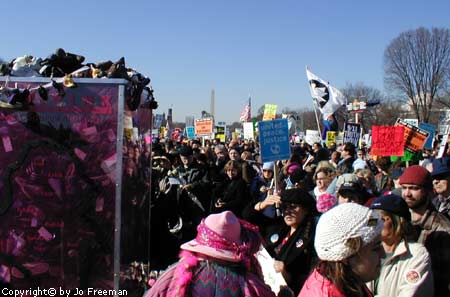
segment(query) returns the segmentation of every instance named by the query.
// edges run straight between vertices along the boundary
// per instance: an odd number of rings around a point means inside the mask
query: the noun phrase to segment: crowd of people
[[[152,264],[159,269],[167,269],[144,296],[275,296],[262,277],[265,267],[261,267],[254,255],[262,245],[273,258],[273,269],[282,275],[287,285],[277,296],[450,296],[450,186],[450,153],[448,148],[440,159],[435,157],[437,152],[424,151],[424,159],[413,165],[386,157],[371,156],[369,147],[362,146],[359,150],[351,143],[326,147],[319,143],[310,145],[305,142],[292,145],[290,159],[262,163],[257,142],[238,140],[222,143],[215,139],[202,142],[198,140],[174,141],[156,139],[144,157],[152,161],[151,193],[152,213],[151,226],[154,239],[158,241],[152,252]],[[143,174],[138,166],[132,166],[136,176]],[[164,248],[156,249],[163,243]]]

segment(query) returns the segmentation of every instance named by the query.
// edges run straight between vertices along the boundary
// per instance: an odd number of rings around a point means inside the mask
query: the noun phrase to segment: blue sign
[[[195,127],[193,126],[189,126],[187,127],[186,128],[186,134],[187,138],[190,138],[191,139],[195,137]]]
[[[285,160],[290,158],[290,149],[289,136],[288,123],[287,119],[277,119],[279,120],[263,121],[258,123],[259,135],[259,139],[261,151],[262,162],[267,162],[279,160]]]
[[[433,143],[435,130],[436,128],[434,125],[423,122],[420,122],[419,127],[420,128],[429,132],[429,135],[426,142],[425,141],[424,149],[430,149],[430,151],[433,147]]]

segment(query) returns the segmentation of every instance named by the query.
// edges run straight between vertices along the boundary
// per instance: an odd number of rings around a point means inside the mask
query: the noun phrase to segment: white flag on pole
[[[323,119],[326,119],[339,109],[342,105],[346,105],[346,99],[344,95],[337,89],[314,74],[306,66],[306,72],[310,88],[311,95],[313,99],[317,104],[323,116]]]

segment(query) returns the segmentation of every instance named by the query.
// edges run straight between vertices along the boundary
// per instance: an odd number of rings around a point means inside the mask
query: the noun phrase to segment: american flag
[[[240,115],[240,122],[247,122],[251,120],[251,97],[249,97],[247,102],[242,111]]]

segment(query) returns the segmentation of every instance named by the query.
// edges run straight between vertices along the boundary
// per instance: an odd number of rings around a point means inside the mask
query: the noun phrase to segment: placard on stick
[[[405,149],[409,151],[414,153],[418,152],[423,149],[429,135],[429,132],[425,130],[410,124],[401,119],[397,119],[395,126],[401,126],[405,128],[404,136],[405,140]]]
[[[405,141],[404,134],[404,126],[372,126],[372,139],[371,154],[378,156],[403,156],[404,152],[404,145]]]

